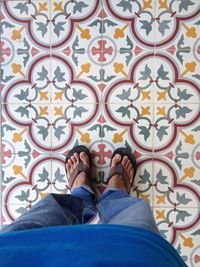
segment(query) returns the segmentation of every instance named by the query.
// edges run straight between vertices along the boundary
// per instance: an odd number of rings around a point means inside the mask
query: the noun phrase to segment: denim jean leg
[[[79,224],[83,223],[83,216],[82,216],[84,205],[84,201],[82,198],[70,195],[49,194],[34,205],[30,210],[26,212],[9,225],[5,226],[0,232],[7,232],[23,230],[35,228],[63,225]]]
[[[74,189],[73,190],[71,194],[75,196],[81,197],[84,201],[83,216],[83,223],[88,223],[96,216],[97,212],[95,200],[95,195],[93,191],[90,187],[86,185],[83,185],[79,187]]]
[[[159,233],[159,231],[156,225],[151,208],[147,201],[138,198],[132,197],[127,193],[122,191],[117,188],[108,188],[104,193],[100,199],[98,205],[98,209],[101,223],[112,224],[116,224],[132,226],[143,228],[150,230],[154,232]]]
[[[112,188],[107,188],[104,192],[99,200],[98,207],[99,214],[101,222],[102,223],[107,223],[117,215],[123,210],[128,207],[130,206],[129,195],[129,194],[118,189],[114,187]],[[125,201],[126,199],[126,203]]]

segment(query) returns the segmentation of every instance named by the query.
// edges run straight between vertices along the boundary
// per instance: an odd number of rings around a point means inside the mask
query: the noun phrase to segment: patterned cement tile
[[[188,266],[198,266],[199,260],[199,208],[180,208],[174,209],[173,207],[169,208],[164,207],[160,206],[154,208],[154,215],[159,229],[163,237],[167,239],[171,243],[172,243],[174,247],[182,257]]]
[[[2,159],[2,197],[3,203],[12,204],[26,204],[28,201],[35,202],[41,199],[43,193],[50,193],[51,191],[51,155],[44,155],[35,153],[24,155],[22,152],[17,154],[3,154]],[[23,195],[20,197],[15,197],[18,195]]]
[[[152,125],[153,121],[153,106],[150,104],[143,104],[139,103],[131,105],[130,102],[125,101],[122,103],[111,103],[105,104],[105,110],[104,121],[103,126],[105,130],[105,139],[110,141],[114,147],[122,146],[126,143],[129,147],[137,153],[144,154],[149,154],[153,153],[153,129]]]
[[[153,183],[154,187],[154,205],[158,205],[167,206],[174,205],[174,207],[183,207],[187,208],[196,207],[197,209],[199,202],[199,183],[198,179],[199,175],[199,170],[194,164],[194,157],[188,157],[187,160],[182,160],[175,158],[170,159],[165,156],[163,157],[154,158],[154,173],[153,175],[154,179]]]
[[[39,103],[43,104],[46,103],[50,103],[51,82],[50,77],[50,62],[51,64],[50,54],[45,54],[41,53],[35,54],[31,54],[27,53],[28,57],[29,57],[27,61],[24,61],[24,57],[22,55],[14,53],[12,59],[8,53],[6,54],[2,54],[3,58],[3,61],[1,65],[2,75],[1,83],[2,99],[2,103],[19,103],[23,104],[32,103]],[[10,61],[7,59],[10,58]]]
[[[155,104],[154,107],[154,153],[167,153],[172,150],[175,155],[180,153],[180,151],[188,154],[186,155],[193,155],[196,153],[195,150],[196,145],[199,144],[200,140],[198,132],[199,132],[198,128],[200,115],[199,110],[199,104],[188,104],[190,105],[182,104]]]
[[[66,54],[64,50],[54,52],[51,57],[51,99],[52,103],[57,103],[72,104],[77,102],[80,103],[99,103],[101,100],[102,88],[101,73],[102,67],[97,55],[92,55],[92,52],[76,53],[73,51],[68,54]]]
[[[50,49],[50,43],[51,38],[50,29],[51,29],[50,22],[50,2],[32,1],[1,1],[1,24],[1,37],[7,51],[10,49],[16,51],[20,54],[24,55],[25,60],[27,60],[28,55],[27,55],[30,51],[34,53],[39,49],[46,50]]]
[[[155,52],[154,57],[154,84],[154,103],[174,103],[178,104],[187,103],[199,103],[199,88],[198,84],[199,76],[199,59],[195,57],[196,50],[187,50],[189,51],[181,50],[175,50],[176,53],[173,54],[173,57],[167,50]]]
[[[126,49],[131,50],[140,50],[141,44],[143,48],[150,50],[154,48],[155,36],[155,31],[153,26],[155,14],[155,1],[131,1],[127,2],[123,1],[108,0],[104,0],[103,3],[104,14],[103,19],[103,39],[109,36],[113,38],[118,51]]]
[[[155,46],[157,49],[164,48],[173,49],[178,46],[178,49],[188,49],[188,47],[194,47],[195,40],[199,38],[200,33],[199,32],[199,19],[200,5],[199,1],[156,1],[155,16],[154,25],[150,25],[155,27]]]
[[[51,0],[51,47],[54,51],[63,49],[67,53],[71,52],[75,55],[87,51],[91,51],[93,54],[101,52],[102,43],[101,39],[102,33],[102,1],[98,0],[94,1],[89,0],[77,2],[73,1],[61,1]]]
[[[33,153],[34,149],[39,150],[40,153],[47,153],[51,152],[52,148],[51,131],[52,133],[51,120],[51,107],[46,104],[10,104],[2,104],[2,139],[1,141],[2,153],[8,153],[6,152],[17,153],[22,152],[26,154]]]

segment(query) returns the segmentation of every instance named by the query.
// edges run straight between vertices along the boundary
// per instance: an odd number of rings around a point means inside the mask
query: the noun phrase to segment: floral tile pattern
[[[0,147],[1,169],[0,185],[1,193],[1,205],[0,220],[1,226],[9,223],[22,214],[47,194],[52,192],[62,194],[69,193],[68,184],[65,173],[64,160],[68,151],[78,144],[86,145],[92,153],[93,165],[92,180],[102,191],[105,187],[112,151],[117,147],[125,146],[133,152],[138,161],[138,171],[131,191],[132,195],[146,199],[152,207],[159,228],[163,236],[171,242],[189,266],[198,266],[200,261],[200,228],[199,224],[200,182],[200,27],[200,2],[192,0],[142,0],[138,1],[122,0],[62,0],[47,0],[15,1],[8,0],[0,2],[0,59],[1,143]]]
[[[96,49],[96,52],[101,51],[101,50],[98,46],[101,47],[102,23],[102,18],[103,14],[102,9],[102,2],[98,0],[96,1],[87,0],[79,2],[77,4],[72,1],[60,1],[52,0],[51,3],[51,45],[52,49],[57,50],[65,49],[66,53],[74,52],[74,55],[87,51],[93,51],[94,55]],[[94,48],[96,44],[97,48]]]

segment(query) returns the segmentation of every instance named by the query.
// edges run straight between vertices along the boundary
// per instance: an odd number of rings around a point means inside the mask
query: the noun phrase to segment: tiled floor
[[[160,231],[176,248],[189,266],[200,266],[200,227],[199,223],[200,181],[200,0],[140,0],[136,1],[126,0],[91,0],[77,1],[59,0],[1,1],[0,5],[1,93],[1,160],[2,166],[1,185],[1,226],[9,223],[50,192],[67,193],[67,185],[63,163],[65,154],[74,146],[80,144],[88,146],[92,152],[94,161],[93,177],[97,184],[104,185],[113,149],[124,145],[132,150],[137,158],[139,167],[136,179],[136,186],[132,190],[132,194],[146,199],[151,203]]]

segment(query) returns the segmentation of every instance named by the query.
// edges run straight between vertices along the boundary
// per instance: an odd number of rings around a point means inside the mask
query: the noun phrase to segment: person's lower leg
[[[83,212],[84,222],[85,223],[91,220],[96,214],[95,194],[94,193],[90,186],[89,179],[90,179],[84,171],[79,173],[74,182],[71,188],[71,194],[75,196],[81,197],[84,201],[85,205]],[[66,164],[67,174],[69,179],[74,170],[77,166],[79,164],[80,160],[82,160],[84,165],[88,166],[88,168],[90,168],[90,164],[88,156],[85,152],[81,152],[80,155],[78,153],[74,153],[71,157]]]

